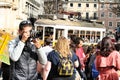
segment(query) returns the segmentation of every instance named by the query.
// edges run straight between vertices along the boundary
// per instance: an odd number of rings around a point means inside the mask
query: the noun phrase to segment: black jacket
[[[11,76],[11,80],[37,80],[37,70],[36,69],[37,65],[36,67],[38,58],[37,55],[36,51],[35,53],[36,49],[30,42],[26,44],[20,57],[18,61],[15,62],[11,61],[11,65],[12,63],[11,68],[11,73],[12,71]]]

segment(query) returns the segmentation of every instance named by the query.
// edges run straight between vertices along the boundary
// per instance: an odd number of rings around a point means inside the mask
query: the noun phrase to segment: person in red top
[[[76,46],[75,51],[76,54],[79,60],[79,64],[80,64],[82,65],[77,68],[77,69],[80,75],[83,80],[87,80],[87,78],[84,71],[85,71],[85,61],[86,57],[84,53],[83,47],[81,46],[83,46],[83,42],[82,38],[78,37],[74,40],[76,41],[74,42]]]
[[[99,53],[96,57],[96,67],[99,72],[99,79],[97,80],[119,80],[119,76],[118,75],[117,70],[120,70],[120,55],[118,51],[116,51],[113,43],[111,40],[112,39],[108,37],[104,37],[102,40],[100,48],[100,52]]]
[[[76,54],[78,57],[82,65],[82,67],[83,69],[85,65],[84,64],[85,55],[83,49],[82,45],[83,47],[83,40],[79,37],[75,39],[77,40],[75,42],[76,46],[76,50],[75,48]]]

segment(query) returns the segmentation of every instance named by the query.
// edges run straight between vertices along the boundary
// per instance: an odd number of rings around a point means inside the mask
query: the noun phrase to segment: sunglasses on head
[[[19,29],[22,30],[23,27],[27,25],[33,26],[32,25],[32,23],[28,20],[24,20],[26,21],[22,21],[19,25]]]
[[[20,24],[22,25],[31,24],[31,22],[27,20],[26,21],[22,21]]]

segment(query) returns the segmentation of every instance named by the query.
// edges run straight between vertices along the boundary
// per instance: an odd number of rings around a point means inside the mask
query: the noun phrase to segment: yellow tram
[[[89,41],[93,39],[94,41],[91,43],[96,43],[97,41],[95,40],[103,40],[101,39],[105,36],[105,32],[106,30],[103,25],[95,23],[91,23],[83,21],[77,21],[63,20],[59,19],[55,20],[47,19],[40,19],[36,21],[35,24],[35,31],[39,32],[40,36],[40,37],[43,41],[47,38],[50,38],[53,42],[53,43],[57,41],[57,40],[60,36],[64,36],[68,38],[72,36],[73,35],[83,38],[84,41],[87,37],[88,43],[86,40],[86,43],[90,44],[91,42]]]

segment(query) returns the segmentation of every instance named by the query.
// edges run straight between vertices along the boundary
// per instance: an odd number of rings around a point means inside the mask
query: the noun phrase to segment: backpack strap
[[[68,59],[72,60],[72,58],[69,54],[68,57],[64,57],[56,50],[55,49],[55,53],[59,56],[60,60],[65,58]]]
[[[59,57],[61,59],[63,59],[63,57],[56,49],[55,52]]]

